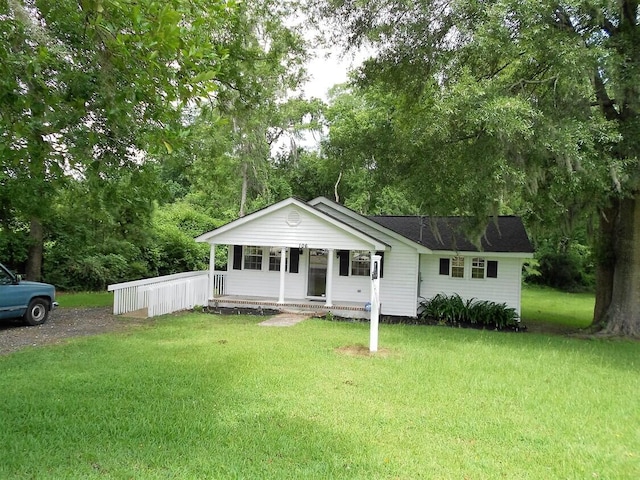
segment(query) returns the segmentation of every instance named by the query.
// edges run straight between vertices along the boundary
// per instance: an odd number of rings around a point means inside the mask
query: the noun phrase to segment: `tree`
[[[358,85],[384,90],[395,99],[390,126],[402,141],[396,151],[379,158],[380,167],[404,174],[404,181],[432,213],[464,212],[480,220],[479,228],[514,190],[534,206],[536,216],[545,221],[591,209],[599,218],[597,288],[594,323],[609,334],[640,336],[640,148],[640,32],[637,0],[554,1],[524,2],[517,0],[471,1],[327,0],[319,8],[324,16],[333,15],[338,36],[353,46],[369,42],[377,53],[359,72]]]
[[[0,185],[10,203],[12,212],[29,223],[31,240],[26,273],[29,278],[40,279],[44,237],[43,222],[49,214],[55,192],[72,179],[92,179],[106,181],[124,168],[135,172],[140,164],[162,149],[169,149],[181,126],[182,109],[191,102],[207,101],[218,85],[214,80],[225,70],[227,54],[217,43],[220,30],[235,13],[230,3],[196,0],[171,2],[92,0],[72,1],[68,0],[24,2],[20,0],[0,0]]]

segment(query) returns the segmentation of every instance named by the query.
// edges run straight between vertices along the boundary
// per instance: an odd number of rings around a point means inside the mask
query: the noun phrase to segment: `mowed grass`
[[[60,308],[78,308],[101,307],[113,306],[113,292],[60,292],[59,290],[56,294],[56,301],[58,301]]]
[[[530,285],[525,285],[522,290],[521,301],[523,323],[533,322],[540,325],[557,326],[569,329],[580,329],[587,328],[593,320],[595,297],[594,293],[569,293],[547,287]]]
[[[383,324],[380,329],[380,353],[368,357],[339,352],[340,347],[368,344],[368,324],[307,320],[291,328],[258,327],[259,317],[187,314],[165,317],[126,332],[73,340],[66,344],[25,350],[0,358],[0,478],[92,478],[193,479],[206,478],[341,479],[411,479],[420,478],[459,479],[640,478],[640,344],[636,342],[580,339],[561,336]]]

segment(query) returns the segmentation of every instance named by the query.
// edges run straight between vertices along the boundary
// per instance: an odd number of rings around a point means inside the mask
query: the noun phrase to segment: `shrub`
[[[593,289],[595,285],[595,264],[593,255],[590,248],[584,245],[574,242],[559,247],[548,242],[543,242],[536,246],[536,258],[538,265],[536,271],[537,275],[525,274],[525,279],[528,283],[543,284],[566,291],[573,292]]]
[[[486,328],[486,327],[499,329],[510,328],[517,328],[519,324],[519,317],[514,308],[509,307],[504,303],[498,303],[485,300],[463,299],[458,293],[448,296],[444,294],[438,294],[432,298],[420,303],[419,314],[420,323],[432,323],[441,325],[460,326],[465,325]]]

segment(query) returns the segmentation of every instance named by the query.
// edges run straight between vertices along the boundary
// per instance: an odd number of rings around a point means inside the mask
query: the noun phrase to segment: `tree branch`
[[[597,69],[591,79],[597,100],[597,103],[607,119],[608,120],[617,120],[619,117],[619,113],[615,107],[615,102],[609,96],[606,90],[606,87]]]

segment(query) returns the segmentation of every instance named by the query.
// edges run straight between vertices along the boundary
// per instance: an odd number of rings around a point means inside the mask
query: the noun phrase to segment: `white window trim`
[[[350,250],[349,276],[360,277],[366,277],[370,275],[371,261],[370,252],[366,251],[358,250]],[[360,274],[353,274],[354,269],[355,259],[354,259],[356,252],[360,255],[366,255],[368,259],[368,264],[366,269],[366,273]]]
[[[264,248],[259,246],[251,245],[244,245],[242,252],[242,270],[261,271],[264,269]],[[258,257],[258,253],[249,255],[246,252],[248,248],[254,248],[260,251],[260,258],[261,256],[260,264],[260,268],[246,268],[245,261],[247,256]]]
[[[474,280],[483,280],[487,278],[487,265],[488,263],[485,257],[473,257],[471,260],[471,279]],[[474,277],[473,272],[474,274],[474,270],[480,270],[480,266],[475,266],[474,264],[476,260],[481,261],[483,265],[482,270],[482,277]]]
[[[267,270],[271,272],[280,272],[281,252],[281,247],[267,247],[267,256],[268,260],[267,265]],[[286,248],[285,258],[285,271],[289,273],[290,255],[290,248]],[[276,263],[277,269],[271,269],[271,258],[276,258]],[[275,249],[275,254],[273,257],[271,249]]]
[[[465,257],[463,256],[455,256],[450,258],[450,269],[449,274],[450,278],[459,279],[464,279],[466,275],[466,264]],[[454,268],[458,268],[456,269],[462,268],[462,276],[454,276],[453,274],[453,270]],[[454,262],[457,258],[462,260],[462,266],[458,265],[454,267]]]

